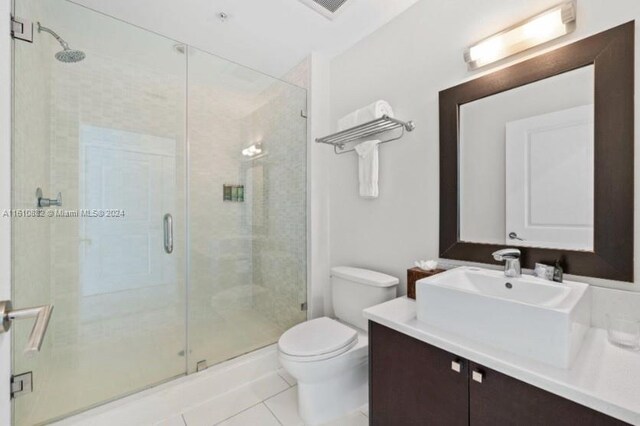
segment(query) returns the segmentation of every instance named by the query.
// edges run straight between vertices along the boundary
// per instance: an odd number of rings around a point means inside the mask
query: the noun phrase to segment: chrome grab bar
[[[18,320],[36,318],[36,320],[29,336],[27,344],[24,353],[27,355],[32,355],[40,351],[43,343],[44,337],[46,333],[53,309],[53,305],[45,305],[36,307],[14,310],[10,301],[0,301],[0,316],[2,320],[0,324],[0,333],[8,332],[12,324],[13,320]]]
[[[164,233],[164,249],[167,254],[171,254],[173,251],[173,219],[171,214],[168,213],[164,215],[163,223]]]

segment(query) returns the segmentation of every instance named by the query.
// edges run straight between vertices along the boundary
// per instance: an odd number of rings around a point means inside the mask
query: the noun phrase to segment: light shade
[[[575,30],[576,12],[575,2],[571,1],[554,7],[485,39],[469,47],[465,52],[464,57],[470,69],[476,69],[481,67],[570,33]]]

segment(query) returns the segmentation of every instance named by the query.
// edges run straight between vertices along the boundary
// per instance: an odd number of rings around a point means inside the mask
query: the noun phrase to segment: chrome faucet
[[[520,258],[521,254],[520,250],[512,248],[507,248],[494,252],[492,255],[496,261],[505,261],[505,266],[504,271],[505,277],[516,278],[521,276],[521,271]]]

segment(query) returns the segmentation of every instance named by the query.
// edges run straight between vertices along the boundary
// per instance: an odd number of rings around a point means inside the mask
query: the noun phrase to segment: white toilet
[[[331,269],[332,299],[337,319],[322,317],[294,326],[281,336],[278,343],[279,356],[282,367],[298,381],[299,413],[305,424],[317,425],[345,415],[368,402],[368,346],[367,321],[362,314],[363,309],[385,302],[396,297],[399,280],[389,275],[367,270],[349,267],[335,267]]]

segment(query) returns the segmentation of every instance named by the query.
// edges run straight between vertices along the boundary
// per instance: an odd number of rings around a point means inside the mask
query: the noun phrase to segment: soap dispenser
[[[556,260],[554,270],[553,277],[553,281],[560,283],[564,282],[563,281],[563,269],[560,264],[560,260]]]

